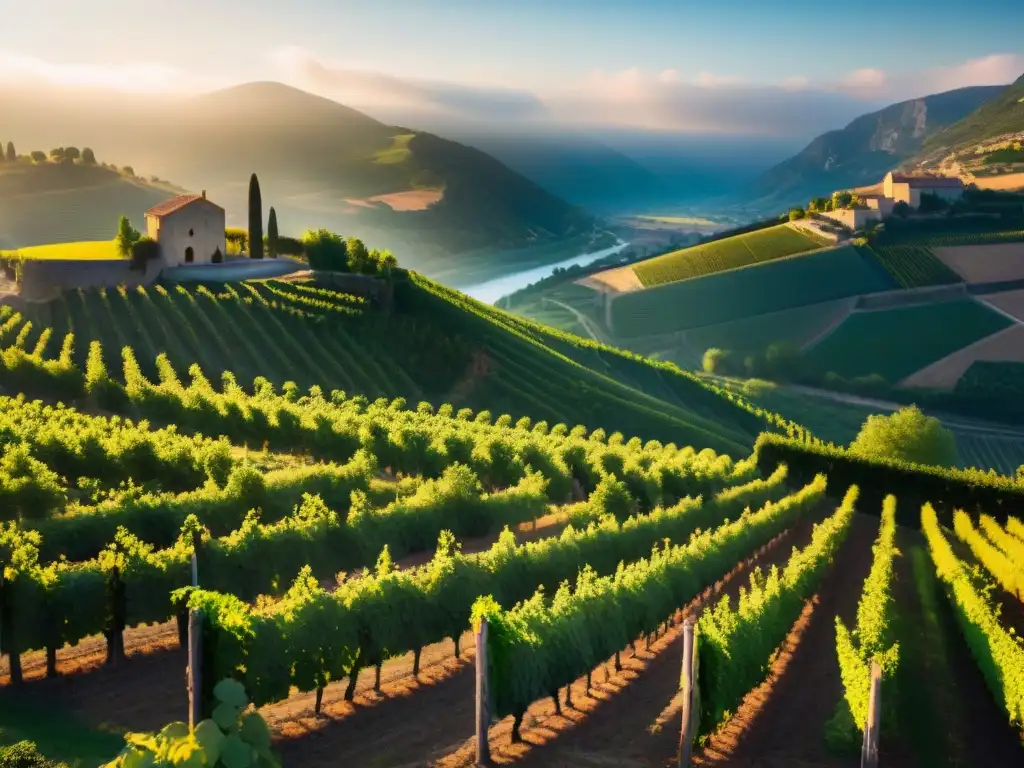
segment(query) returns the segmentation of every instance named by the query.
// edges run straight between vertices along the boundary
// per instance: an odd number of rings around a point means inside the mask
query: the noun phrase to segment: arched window
[[[194,260],[194,249],[190,246],[185,249],[185,263],[192,263]]]

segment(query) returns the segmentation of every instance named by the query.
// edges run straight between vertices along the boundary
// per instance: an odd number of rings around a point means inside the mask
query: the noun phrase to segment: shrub
[[[21,741],[12,745],[0,747],[0,768],[65,768],[65,764],[55,762],[42,755],[38,750],[35,744],[29,741]]]
[[[790,221],[794,221],[803,219],[807,216],[803,208],[795,207],[790,210],[788,216]]]
[[[329,271],[349,271],[347,246],[345,241],[338,235],[326,229],[307,231],[303,237],[303,247],[309,263],[313,269]]]
[[[131,269],[138,271],[145,271],[149,262],[159,259],[161,251],[159,242],[154,239],[147,236],[143,236],[131,245]]]
[[[858,455],[899,459],[915,463],[948,467],[956,464],[956,450],[955,439],[951,431],[943,427],[937,418],[925,416],[915,405],[900,410],[890,415],[870,415],[850,447],[850,451]]]

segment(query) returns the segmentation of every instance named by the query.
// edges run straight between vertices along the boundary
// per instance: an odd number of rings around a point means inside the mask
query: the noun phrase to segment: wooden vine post
[[[202,681],[201,677],[202,631],[202,615],[200,611],[189,609],[187,634],[188,644],[188,659],[186,671],[188,696],[189,700],[189,729],[194,729],[197,724],[202,721]],[[197,556],[199,536],[197,532],[194,536],[194,549],[191,562],[192,574],[192,584],[193,588],[198,588],[198,563]]]
[[[486,618],[482,618],[476,633],[476,706],[475,710],[476,766],[491,766],[488,737],[488,731],[491,718],[490,703],[490,694],[488,680],[488,623]]]
[[[678,753],[678,768],[690,768],[692,755],[692,747],[697,728],[699,714],[697,694],[697,662],[695,624],[693,618],[686,618],[683,624],[683,659],[681,677],[681,688],[683,693],[681,726]]]
[[[879,737],[881,714],[881,668],[876,660],[872,660],[870,674],[870,694],[867,718],[863,732],[864,736],[862,748],[861,768],[878,768],[879,762]]]

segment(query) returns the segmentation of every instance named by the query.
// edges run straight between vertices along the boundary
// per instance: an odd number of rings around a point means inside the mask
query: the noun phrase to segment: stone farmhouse
[[[959,178],[939,176],[913,176],[890,172],[877,185],[852,190],[863,204],[863,208],[830,211],[820,214],[855,230],[861,228],[870,222],[879,221],[891,215],[896,204],[902,202],[915,209],[920,208],[922,195],[930,194],[935,195],[951,203],[960,199],[964,192],[964,184]]]
[[[206,280],[225,281],[277,277],[297,271],[302,265],[288,257],[253,261],[243,255],[227,255],[225,233],[226,211],[208,199],[204,191],[200,194],[179,195],[150,208],[145,214],[146,234],[160,244],[160,257],[135,270],[128,259],[98,259],[94,260],[64,259],[28,260],[21,265],[20,298],[27,301],[47,301],[63,291],[83,288],[150,285],[158,280],[170,282],[185,282]]]
[[[165,267],[177,267],[186,264],[205,264],[221,262],[226,252],[225,231],[226,214],[224,209],[207,199],[205,189],[201,195],[185,194],[172,198],[149,209],[145,214],[147,235],[158,242]]]

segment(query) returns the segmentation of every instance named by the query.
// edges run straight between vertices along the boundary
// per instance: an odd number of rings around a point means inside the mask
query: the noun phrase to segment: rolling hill
[[[148,180],[101,165],[67,165],[51,163],[34,164],[26,158],[14,163],[0,163],[0,250],[51,243],[108,240],[115,236],[119,215],[127,215],[136,227],[142,227],[144,210],[182,191],[168,183]]]
[[[780,206],[805,202],[810,197],[829,194],[837,189],[877,182],[885,173],[919,152],[931,136],[968,115],[1004,90],[1004,86],[975,86],[905,101],[859,117],[842,129],[830,131],[816,138],[799,153],[761,174],[753,191],[756,196],[770,199]]]
[[[472,252],[474,259],[489,260],[496,274],[516,268],[501,261],[502,250],[549,246],[564,240],[579,249],[578,238],[592,230],[592,218],[483,152],[412,128],[390,126],[335,102],[276,83],[251,83],[198,96],[153,98],[137,107],[121,102],[107,108],[106,96],[73,99],[65,94],[6,94],[10,110],[18,113],[5,129],[18,146],[87,143],[102,155],[172,179],[191,189],[208,189],[210,196],[229,211],[229,225],[245,225],[248,174],[259,174],[265,207],[275,205],[284,233],[297,234],[308,228],[324,226],[402,254],[403,262],[440,278],[460,265],[452,256]],[[44,218],[50,212],[41,206],[26,213]],[[75,124],[75,136],[57,126]],[[566,256],[555,253],[552,262]]]

